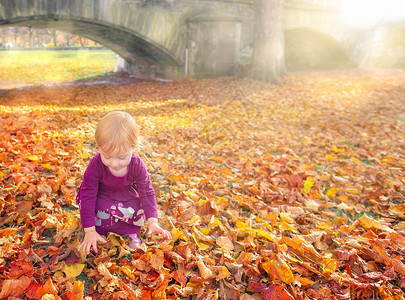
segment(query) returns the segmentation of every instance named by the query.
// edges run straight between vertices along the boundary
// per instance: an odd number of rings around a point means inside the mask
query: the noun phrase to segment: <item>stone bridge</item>
[[[252,0],[35,0],[0,0],[0,26],[27,26],[51,28],[80,35],[93,40],[111,49],[127,61],[133,67],[133,72],[151,76],[174,78],[180,77],[186,74],[193,77],[209,77],[234,74],[239,67],[240,59],[244,53],[248,56],[253,36],[253,13]],[[365,46],[360,37],[365,35],[347,27],[340,17],[338,6],[340,0],[285,0],[286,62],[291,69],[299,68],[301,63],[317,66],[319,58],[323,56],[329,61],[354,65],[358,64],[364,55]]]

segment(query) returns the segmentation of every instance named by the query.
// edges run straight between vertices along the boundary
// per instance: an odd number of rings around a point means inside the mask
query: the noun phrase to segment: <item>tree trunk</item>
[[[57,32],[56,30],[52,30],[51,37],[52,35],[53,44],[56,49],[57,46]]]
[[[255,29],[251,67],[249,77],[258,80],[269,82],[278,83],[279,81],[279,77],[286,74],[284,51],[284,38],[283,19],[282,17],[284,0],[255,0],[254,5],[255,13]]]
[[[0,48],[4,48],[2,49],[6,48],[6,30],[9,30],[6,28],[2,28],[2,47]]]
[[[33,42],[33,31],[34,31],[31,26],[30,26],[28,30],[29,36],[29,47],[32,48],[33,48],[34,43]]]
[[[17,48],[17,42],[18,30],[15,26],[14,28],[14,48]]]

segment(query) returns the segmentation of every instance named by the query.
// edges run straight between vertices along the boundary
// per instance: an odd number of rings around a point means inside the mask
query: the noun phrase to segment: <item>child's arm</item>
[[[139,196],[141,204],[148,222],[148,235],[155,233],[161,233],[164,237],[164,238],[169,240],[171,239],[171,235],[169,231],[163,229],[160,225],[158,221],[158,216],[156,199],[154,190],[150,181],[150,178],[146,168],[146,166],[139,156],[137,157],[137,161],[135,165],[135,182]]]
[[[96,232],[95,227],[96,226],[85,228],[84,227],[85,236],[83,240],[83,241],[78,248],[79,251],[83,249],[84,254],[88,255],[90,252],[92,246],[96,254],[97,252],[97,242],[106,243],[107,241],[100,235]]]
[[[158,222],[158,219],[152,217],[147,220],[148,224],[148,230],[147,234],[150,235],[154,233],[161,233],[165,239],[170,240],[171,240],[171,236],[170,232],[162,228]]]
[[[84,175],[82,184],[79,191],[80,197],[80,208],[81,224],[84,229],[85,235],[83,241],[78,248],[78,250],[82,249],[87,256],[90,252],[92,246],[96,254],[97,252],[97,242],[105,243],[106,241],[103,237],[98,234],[95,229],[95,212],[96,200],[101,173],[99,166],[101,161],[98,154],[91,160],[86,170]]]

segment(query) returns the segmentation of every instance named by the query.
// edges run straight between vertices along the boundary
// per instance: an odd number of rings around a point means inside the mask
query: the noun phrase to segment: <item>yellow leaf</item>
[[[1,170],[0,172],[0,178],[1,180],[4,176],[4,174]]]
[[[88,159],[90,156],[90,154],[86,152],[84,152],[83,154],[82,152],[81,158],[84,159]]]
[[[381,228],[382,225],[381,222],[377,221],[374,219],[370,217],[365,214],[364,214],[358,219],[360,223],[363,227],[367,229],[372,228],[372,227],[377,229]]]
[[[184,240],[182,241],[188,242],[188,239],[187,238],[182,231],[178,230],[178,229],[173,227],[172,230],[173,243],[174,242],[175,242],[179,239]]]
[[[77,263],[71,264],[73,265],[67,266],[65,263],[64,265],[61,270],[61,271],[65,273],[67,277],[75,277],[79,276],[82,272],[85,266],[85,264]]]
[[[69,213],[65,213],[66,217],[64,224],[64,230],[68,230],[72,232],[79,228],[79,222],[78,218],[73,215]]]
[[[255,219],[255,221],[259,223],[263,223],[264,221],[260,216],[256,216]]]
[[[208,228],[203,228],[199,230],[205,235],[209,235],[210,233],[210,229]]]
[[[314,178],[312,177],[308,177],[304,183],[304,191],[305,193],[309,193],[310,191],[313,186],[314,182]]]
[[[344,153],[345,151],[345,149],[335,148],[337,147],[333,146],[332,145],[331,150],[335,152],[339,152]]]
[[[182,177],[180,176],[174,175],[170,175],[172,176],[168,176],[167,178],[170,182],[174,182],[181,181]]]
[[[344,190],[348,193],[354,194],[358,194],[359,193],[358,189],[350,188]]]
[[[280,227],[282,230],[293,231],[297,229],[293,226],[293,225],[283,221],[281,221]]]
[[[392,213],[400,217],[405,218],[405,205],[391,205],[388,210]]]
[[[237,220],[236,223],[236,228],[239,229],[245,228],[249,228],[249,225],[239,220]]]
[[[287,264],[283,262],[279,267],[277,271],[278,271],[277,275],[281,281],[287,284],[292,283],[294,280],[295,279],[293,274],[290,268]]]
[[[326,194],[328,197],[334,197],[337,191],[338,190],[334,187],[333,187],[329,189],[328,190]]]
[[[31,161],[39,161],[40,160],[39,156],[35,155],[30,155],[26,157],[28,158],[26,159],[29,159]]]
[[[189,196],[193,201],[197,201],[196,202],[200,200],[200,196],[199,196],[192,190],[186,190],[188,191],[183,192],[185,196]]]
[[[232,176],[233,174],[229,168],[223,167],[225,168],[220,168],[220,172],[223,174],[227,175]]]
[[[254,232],[259,236],[265,238],[270,241],[272,242],[274,241],[273,237],[270,232],[268,232],[264,230],[258,229],[254,229]]]
[[[220,280],[221,279],[227,278],[232,275],[231,274],[228,269],[224,266],[220,266],[216,269],[217,271],[217,276],[216,278]]]
[[[217,226],[222,225],[222,223],[217,217],[213,216],[212,216],[210,221],[208,225],[208,228],[211,229]]]
[[[331,274],[335,272],[337,268],[340,264],[341,263],[333,259],[330,259],[326,257],[324,257],[322,261],[323,266],[324,264],[323,274]]]
[[[358,158],[352,157],[350,159],[352,162],[359,163],[361,162]]]
[[[338,201],[339,200],[343,202],[347,200],[348,198],[348,196],[346,195],[341,195],[338,197]]]
[[[204,243],[199,241],[198,240],[194,232],[192,235],[194,240],[196,244],[200,250],[204,251],[210,248],[210,245]]]
[[[61,299],[58,297],[59,298],[55,298],[55,295],[51,294],[44,294],[41,298],[41,300],[52,300]]]
[[[211,160],[218,163],[222,163],[224,161],[225,157],[221,156],[214,156],[216,155],[209,157],[209,160]]]
[[[208,201],[203,199],[201,200],[196,202],[196,205],[201,205],[207,202]]]
[[[40,165],[45,169],[50,170],[51,169],[51,165],[49,163],[45,163]]]

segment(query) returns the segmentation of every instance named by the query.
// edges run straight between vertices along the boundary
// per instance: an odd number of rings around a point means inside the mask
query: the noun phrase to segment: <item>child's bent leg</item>
[[[138,249],[141,245],[141,241],[138,237],[137,234],[131,234],[127,235],[131,238],[131,241],[129,245],[132,249]]]

